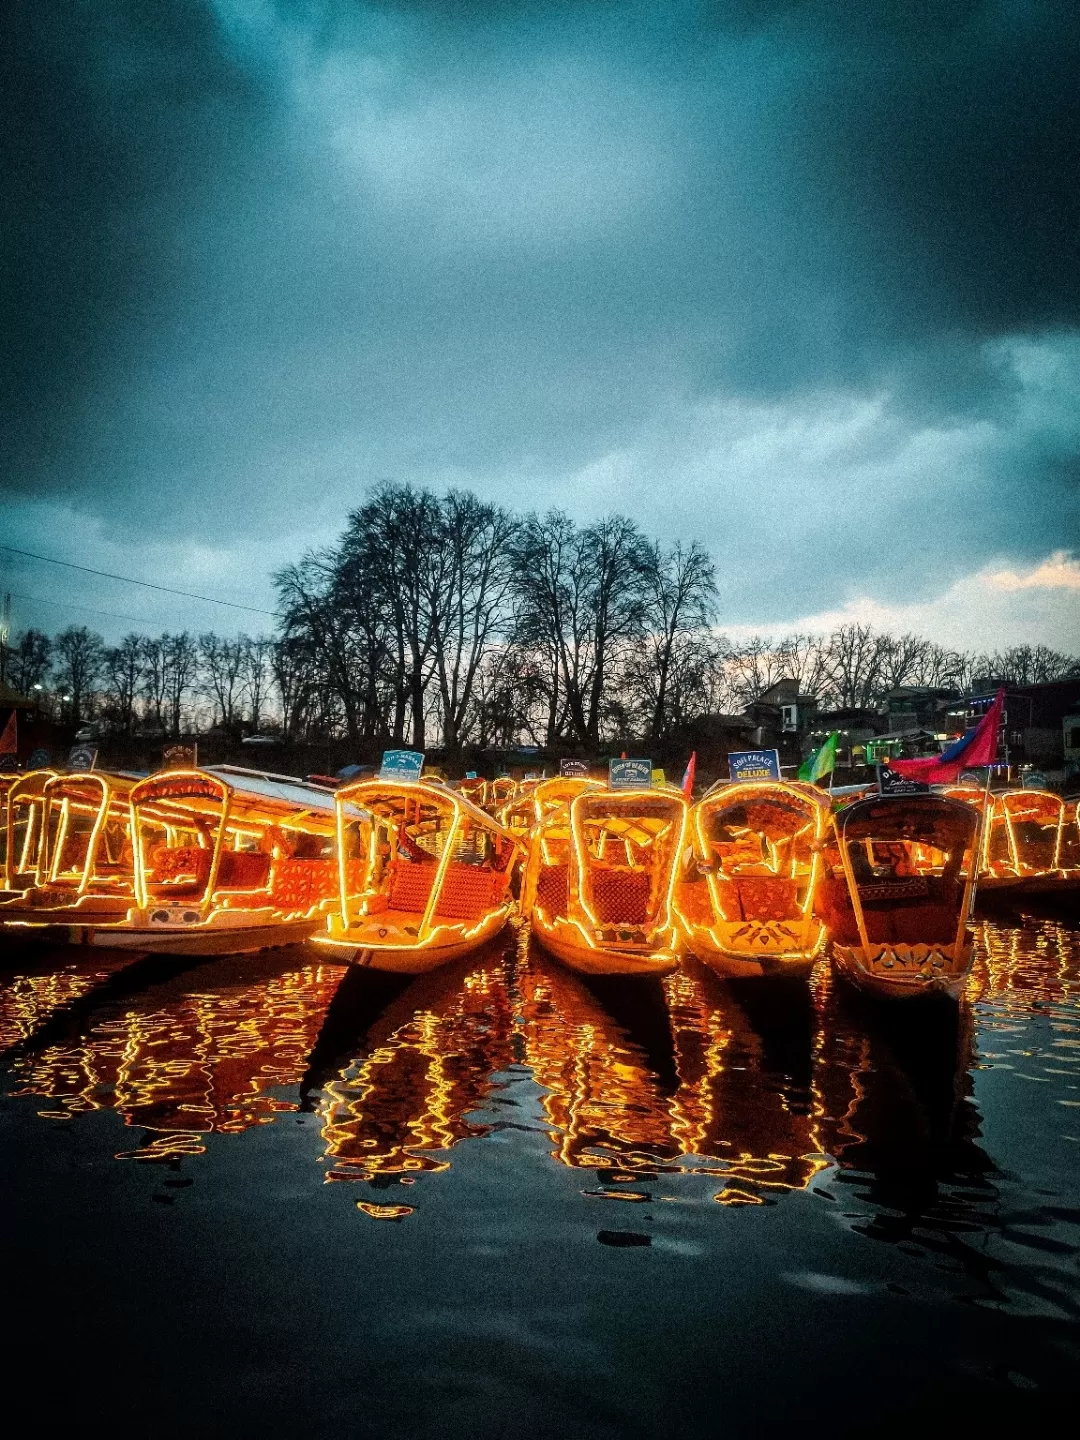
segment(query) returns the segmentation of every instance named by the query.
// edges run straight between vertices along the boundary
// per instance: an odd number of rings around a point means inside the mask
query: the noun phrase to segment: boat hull
[[[864,993],[885,999],[907,1000],[935,995],[959,999],[965,987],[973,959],[973,946],[970,942],[961,947],[959,957],[953,958],[952,947],[938,944],[882,945],[871,944],[866,951],[861,945],[844,945],[834,942],[832,948],[833,961],[839,973],[850,983]]]
[[[825,947],[826,932],[821,922],[812,918],[800,921],[734,922],[717,921],[711,926],[685,926],[686,945],[696,958],[724,978],[750,978],[783,976],[808,977]]]
[[[314,944],[333,952],[334,956],[344,962],[383,972],[410,975],[422,975],[472,953],[501,932],[509,920],[509,911],[504,909],[494,914],[466,936],[448,935],[444,941],[437,940],[424,946],[407,946],[379,943],[372,944],[361,930],[323,931],[312,937]]]
[[[290,920],[274,919],[248,924],[213,924],[180,927],[97,920],[91,915],[55,910],[43,913],[39,911],[31,919],[5,924],[2,934],[20,944],[58,944],[176,955],[210,955],[250,953],[299,943],[309,938],[324,922],[321,916]]]
[[[648,952],[623,950],[616,947],[592,947],[583,939],[579,943],[565,933],[573,928],[567,925],[556,930],[537,921],[533,918],[531,933],[545,950],[569,968],[580,974],[590,976],[663,976],[677,969],[679,956],[672,948]]]

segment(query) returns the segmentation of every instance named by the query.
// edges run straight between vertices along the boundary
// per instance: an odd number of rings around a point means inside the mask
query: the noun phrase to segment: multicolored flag
[[[979,723],[938,755],[911,759],[896,759],[889,762],[890,768],[907,778],[928,783],[955,783],[961,770],[994,765],[996,761],[1005,692],[1001,688]]]
[[[691,755],[681,781],[681,789],[683,794],[687,799],[691,799],[696,775],[696,750]]]
[[[797,777],[799,781],[814,783],[833,772],[836,766],[839,732],[833,731],[824,742],[799,768]]]

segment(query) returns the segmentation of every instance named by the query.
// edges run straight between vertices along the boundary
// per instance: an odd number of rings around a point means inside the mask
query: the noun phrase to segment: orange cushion
[[[647,922],[650,891],[649,875],[644,871],[629,871],[594,869],[591,876],[591,891],[594,910],[601,924],[641,925]]]

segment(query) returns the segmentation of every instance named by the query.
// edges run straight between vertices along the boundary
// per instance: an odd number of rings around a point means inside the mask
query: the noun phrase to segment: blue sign
[[[475,780],[479,777],[475,770],[469,770],[471,771],[466,771],[465,776],[465,780]]]
[[[1048,780],[1044,772],[1036,770],[1030,770],[1023,775],[1022,782],[1022,788],[1029,790],[1037,790],[1044,791],[1048,789]]]
[[[43,769],[49,767],[51,760],[50,752],[46,748],[40,747],[34,750],[31,754],[28,763],[28,768],[31,770]]]
[[[781,777],[778,751],[775,749],[732,752],[728,754],[729,774],[732,782],[779,781]]]
[[[623,790],[650,789],[652,785],[652,759],[611,759],[609,763],[609,788]]]
[[[403,750],[390,750],[383,754],[378,776],[379,780],[409,783],[414,783],[420,780],[424,762],[423,752],[414,752]]]

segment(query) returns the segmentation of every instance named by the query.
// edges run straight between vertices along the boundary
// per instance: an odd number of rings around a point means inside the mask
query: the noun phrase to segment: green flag
[[[835,770],[839,732],[833,731],[818,750],[805,761],[798,771],[798,780],[813,783]]]

